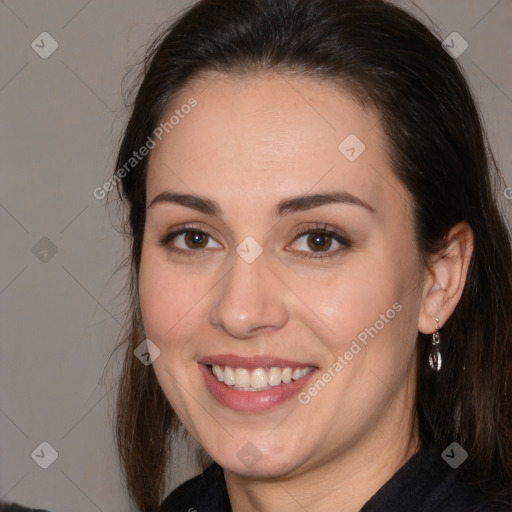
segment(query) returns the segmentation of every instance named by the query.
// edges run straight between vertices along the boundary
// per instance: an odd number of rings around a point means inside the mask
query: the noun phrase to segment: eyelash
[[[303,228],[294,234],[294,241],[306,235],[325,235],[329,236],[344,247],[331,252],[310,252],[298,251],[298,256],[307,259],[320,259],[331,258],[335,256],[340,252],[351,247],[351,241],[336,230],[328,229],[326,224],[321,225],[311,225]],[[159,245],[165,248],[172,253],[185,255],[188,257],[202,257],[202,252],[206,249],[190,249],[186,250],[171,246],[170,244],[176,237],[186,233],[193,232],[213,238],[208,232],[192,225],[188,225],[179,229],[166,233],[159,241]]]

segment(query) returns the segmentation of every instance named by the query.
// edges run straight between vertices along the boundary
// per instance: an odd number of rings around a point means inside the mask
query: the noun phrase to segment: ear
[[[441,327],[452,314],[462,295],[473,250],[474,237],[471,227],[464,221],[453,226],[445,238],[446,245],[443,250],[428,257],[425,282],[423,288],[423,297],[418,320],[418,330],[425,334],[434,333],[437,327]],[[440,320],[437,326],[436,316]]]

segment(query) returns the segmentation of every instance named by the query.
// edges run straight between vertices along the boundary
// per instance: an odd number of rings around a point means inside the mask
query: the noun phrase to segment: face
[[[290,475],[349,456],[360,447],[407,434],[414,405],[415,347],[424,271],[414,238],[410,196],[393,175],[384,137],[376,113],[361,107],[349,94],[330,84],[276,75],[244,76],[209,75],[208,80],[197,80],[181,92],[164,119],[179,111],[179,119],[151,152],[147,181],[147,211],[139,279],[140,302],[146,335],[161,351],[152,365],[164,392],[191,436],[225,469],[245,476]]]

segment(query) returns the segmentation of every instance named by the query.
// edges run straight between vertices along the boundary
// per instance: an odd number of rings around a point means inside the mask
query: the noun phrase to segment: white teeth
[[[292,377],[290,377],[294,380],[297,380],[305,376],[311,370],[308,368],[305,368],[301,369],[295,369],[292,374]]]
[[[224,381],[226,385],[229,385],[234,386],[235,384],[235,374],[232,368],[228,367],[225,367],[224,374]],[[222,371],[219,366],[217,370],[222,372]]]
[[[251,376],[250,372],[246,369],[242,368],[236,368],[235,371],[235,387],[243,388],[248,387],[250,386],[251,380]]]
[[[223,371],[220,365],[213,365],[211,370],[213,375],[221,382],[223,382],[228,386],[250,391],[263,390],[269,389],[274,386],[278,386],[282,382],[286,384],[292,380],[297,380],[307,375],[312,369],[312,367],[299,368],[293,369],[289,367],[282,368],[278,367],[272,367],[267,371],[263,368],[257,368],[253,370],[249,370],[244,368],[233,368],[226,366]]]
[[[267,377],[267,372],[261,368],[253,370],[250,379],[250,386],[254,388],[260,389],[268,386]]]
[[[292,377],[292,369],[288,367],[287,367],[282,370],[282,377],[281,375],[282,382],[287,383],[289,383]]]
[[[292,378],[293,380],[297,380],[301,376],[301,372],[300,369],[294,369],[292,373]]]
[[[269,385],[274,386],[281,384],[282,372],[280,368],[276,367],[273,367],[268,371],[267,376]]]
[[[217,378],[220,382],[224,382],[224,374],[222,370],[219,366],[216,365],[212,367],[212,371],[213,373]]]

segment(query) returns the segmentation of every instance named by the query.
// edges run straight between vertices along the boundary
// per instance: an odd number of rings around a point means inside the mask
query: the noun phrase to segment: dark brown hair
[[[474,231],[474,251],[464,292],[455,312],[442,329],[443,367],[436,378],[428,365],[429,336],[418,333],[417,412],[422,444],[437,442],[443,448],[456,440],[470,455],[462,468],[468,478],[478,482],[496,503],[512,504],[512,329],[512,262],[510,236],[497,205],[497,195],[502,182],[487,143],[478,111],[468,86],[455,60],[443,48],[439,39],[407,12],[382,0],[202,0],[184,13],[156,40],[149,51],[117,159],[116,170],[122,168],[136,150],[144,146],[174,98],[194,78],[208,71],[248,74],[264,70],[292,73],[337,83],[362,103],[375,106],[388,141],[393,170],[412,196],[417,246],[424,256],[442,250],[444,236],[454,224],[465,220]],[[126,349],[117,402],[116,440],[130,496],[142,512],[155,510],[163,496],[172,453],[170,441],[181,425],[160,387],[151,366],[144,366],[134,355],[134,349],[144,339],[137,293],[137,281],[145,221],[147,156],[118,181],[122,200],[128,204],[126,226],[131,242],[130,320],[126,336],[118,346]]]

